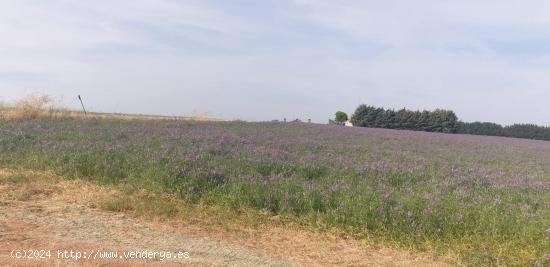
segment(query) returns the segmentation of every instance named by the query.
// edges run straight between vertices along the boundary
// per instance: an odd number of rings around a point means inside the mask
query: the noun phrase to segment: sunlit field
[[[187,203],[223,207],[236,213],[243,209],[262,210],[273,216],[282,216],[318,231],[338,229],[354,237],[430,253],[443,258],[456,258],[458,263],[474,266],[492,266],[496,265],[527,266],[550,264],[550,142],[496,137],[488,137],[363,128],[352,128],[303,123],[200,122],[160,120],[128,120],[53,118],[0,121],[0,167],[52,171],[68,179],[85,179],[104,185],[125,185],[131,188],[171,194]]]

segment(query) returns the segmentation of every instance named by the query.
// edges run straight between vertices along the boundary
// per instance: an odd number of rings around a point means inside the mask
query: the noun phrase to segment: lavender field
[[[69,179],[77,178],[90,180],[105,185],[127,185],[135,188],[172,194],[190,203],[227,207],[231,210],[249,209],[269,211],[273,215],[285,216],[310,227],[323,230],[337,228],[355,237],[431,253],[441,256],[456,255],[459,263],[474,266],[546,266],[550,264],[550,142],[507,138],[458,135],[378,129],[355,128],[299,123],[192,122],[174,121],[136,121],[57,119],[36,119],[20,121],[0,121],[0,167],[53,171]]]

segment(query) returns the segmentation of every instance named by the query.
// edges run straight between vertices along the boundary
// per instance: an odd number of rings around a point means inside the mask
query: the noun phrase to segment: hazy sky
[[[298,118],[324,122],[338,109],[351,113],[361,103],[392,108],[428,109],[441,108],[452,109],[465,121],[492,121],[500,123],[527,122],[550,125],[550,0],[417,0],[413,1],[275,0],[217,0],[178,1],[174,0],[0,0],[0,96],[6,102],[29,92],[38,91],[61,97],[70,107],[77,107],[76,95],[81,94],[91,110],[111,112],[132,112],[174,115],[204,112],[229,119],[266,120],[288,118]]]

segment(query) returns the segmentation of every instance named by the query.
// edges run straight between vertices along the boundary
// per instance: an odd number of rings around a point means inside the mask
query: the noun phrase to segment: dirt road
[[[149,266],[153,265],[172,266],[450,266],[429,259],[425,256],[386,248],[370,248],[356,241],[333,236],[274,227],[263,229],[247,229],[240,231],[229,231],[221,229],[204,229],[200,226],[176,221],[163,222],[148,220],[120,212],[108,212],[97,208],[97,200],[110,195],[112,191],[80,181],[70,181],[40,182],[42,174],[30,173],[14,178],[14,171],[0,170],[0,266],[65,266],[69,265],[88,266]],[[43,259],[18,259],[30,250]],[[8,179],[24,180],[15,183]]]

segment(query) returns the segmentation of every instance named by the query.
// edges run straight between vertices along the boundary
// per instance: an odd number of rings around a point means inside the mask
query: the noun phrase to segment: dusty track
[[[229,231],[221,229],[206,229],[200,226],[178,221],[158,222],[135,217],[123,213],[107,212],[96,208],[98,199],[117,193],[110,190],[79,181],[60,181],[42,183],[38,180],[44,175],[29,173],[24,174],[36,178],[22,183],[9,183],[1,180],[14,174],[0,169],[0,266],[39,266],[52,265],[63,266],[67,265],[104,266],[143,266],[147,265],[182,266],[448,266],[447,264],[435,262],[421,255],[385,248],[371,248],[355,241],[333,236],[275,227]],[[158,260],[134,259],[58,259],[57,250],[70,250],[83,252],[98,251],[116,251],[120,254],[125,251],[170,251],[174,255],[178,252],[189,252],[188,258]],[[24,249],[41,250],[52,250],[51,258],[42,260],[30,259],[24,260],[10,258],[11,251]]]

